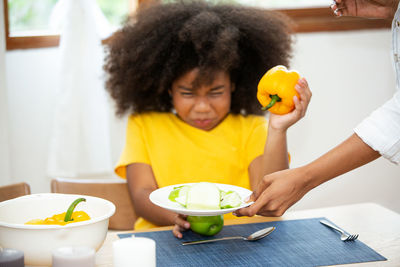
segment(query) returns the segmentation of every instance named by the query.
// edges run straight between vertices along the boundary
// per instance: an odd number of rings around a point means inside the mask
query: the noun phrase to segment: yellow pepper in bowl
[[[295,86],[300,77],[299,73],[295,71],[289,71],[285,66],[279,65],[268,70],[260,80],[258,85],[257,98],[262,106],[263,106],[262,110],[268,110],[272,113],[281,115],[286,114],[292,111],[295,107],[293,100],[293,98],[295,95],[300,99],[299,93],[295,90]]]
[[[78,198],[70,205],[67,211],[59,214],[56,214],[51,217],[50,217],[43,219],[34,219],[27,222],[24,224],[35,225],[65,225],[71,223],[83,221],[90,220],[90,217],[86,212],[82,211],[73,211],[78,203],[82,201],[86,201],[86,199],[82,198]]]

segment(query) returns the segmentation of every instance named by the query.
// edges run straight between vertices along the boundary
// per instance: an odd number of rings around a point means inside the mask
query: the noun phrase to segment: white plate
[[[149,197],[151,202],[158,206],[177,213],[185,215],[204,216],[211,216],[224,214],[232,212],[238,209],[246,207],[254,203],[255,202],[243,203],[238,207],[226,209],[214,210],[195,210],[187,209],[181,205],[177,203],[172,201],[168,198],[171,191],[176,187],[184,185],[191,185],[194,183],[187,183],[185,184],[172,185],[166,187],[160,188],[152,192]],[[227,191],[234,191],[238,193],[241,197],[242,201],[252,194],[252,191],[248,190],[248,189],[232,185],[223,184],[215,183],[215,184],[220,190]]]

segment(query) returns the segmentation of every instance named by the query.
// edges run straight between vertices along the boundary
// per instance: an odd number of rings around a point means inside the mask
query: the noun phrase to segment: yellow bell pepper
[[[285,66],[279,65],[269,69],[260,80],[258,85],[257,98],[260,103],[263,107],[262,110],[268,110],[272,113],[281,115],[286,114],[292,111],[295,107],[293,100],[293,98],[295,95],[300,99],[299,93],[295,90],[295,86],[300,77],[299,73],[295,71],[289,71]]]
[[[90,217],[86,212],[82,211],[73,211],[78,203],[82,201],[86,201],[87,200],[83,198],[79,198],[74,201],[69,207],[67,211],[59,214],[56,214],[51,217],[45,218],[44,220],[42,219],[34,219],[27,222],[24,224],[37,225],[65,225],[71,223],[83,221],[90,220]]]

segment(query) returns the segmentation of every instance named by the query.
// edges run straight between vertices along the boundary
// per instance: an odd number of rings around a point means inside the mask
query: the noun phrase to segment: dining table
[[[283,222],[293,220],[324,217],[333,222],[350,233],[355,233],[359,235],[358,240],[362,242],[369,247],[387,259],[379,262],[374,261],[372,262],[354,263],[350,266],[400,266],[400,214],[393,211],[381,205],[374,203],[358,203],[356,204],[344,205],[312,209],[287,211],[282,217],[266,217],[260,216],[246,217],[242,217],[225,221],[224,225],[235,225],[250,224],[266,222]],[[113,266],[113,254],[112,243],[120,238],[120,234],[160,231],[171,231],[172,226],[165,226],[148,230],[126,231],[121,231],[109,230],[102,246],[96,253],[96,266],[106,267],[107,266]],[[346,266],[347,264],[334,266]]]

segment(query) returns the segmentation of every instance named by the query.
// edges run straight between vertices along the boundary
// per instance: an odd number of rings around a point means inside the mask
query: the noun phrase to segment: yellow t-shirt
[[[194,127],[184,122],[172,113],[149,112],[144,114],[132,115],[128,120],[126,136],[126,144],[115,170],[120,177],[126,178],[126,166],[133,163],[145,163],[151,165],[158,186],[163,187],[176,184],[198,182],[204,181],[234,185],[250,189],[250,184],[248,170],[250,163],[257,157],[263,154],[267,133],[267,122],[264,117],[252,115],[246,116],[229,114],[220,124],[210,131],[205,131]],[[135,224],[135,229],[148,229],[156,226],[140,217]]]

